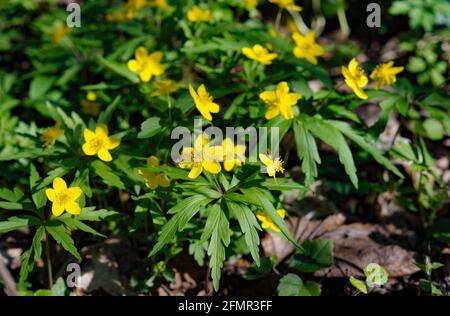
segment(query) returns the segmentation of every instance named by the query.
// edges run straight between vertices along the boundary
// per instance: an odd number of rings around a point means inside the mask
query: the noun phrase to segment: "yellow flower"
[[[127,16],[129,20],[133,19],[147,4],[147,0],[128,0],[128,1],[125,6],[127,9]]]
[[[259,0],[245,0],[245,7],[248,9],[255,9],[258,5]]]
[[[159,186],[164,187],[168,187],[170,184],[170,179],[163,173],[157,173],[149,171],[143,169],[139,169],[138,172],[145,180],[145,183],[147,187],[151,189],[155,189]],[[159,166],[159,162],[158,158],[154,156],[150,156],[147,160],[147,165],[151,167],[157,167]],[[163,167],[166,165],[160,165]]]
[[[295,5],[295,1],[293,0],[269,0],[269,2],[273,3],[279,6],[280,8],[289,10],[298,11],[298,12],[302,10],[303,9],[299,6]]]
[[[165,96],[175,92],[179,89],[179,84],[172,80],[169,79],[165,80],[160,80],[154,83],[157,89],[151,93],[152,96]]]
[[[67,25],[62,23],[58,23],[55,28],[52,35],[52,42],[55,44],[59,44],[64,36],[69,33],[71,32],[71,30]]]
[[[187,13],[187,17],[190,22],[206,22],[211,20],[212,19],[212,15],[211,11],[207,9],[203,10],[197,5],[194,5]]]
[[[314,32],[310,32],[305,36],[304,36],[297,32],[295,32],[292,37],[296,45],[293,52],[297,58],[306,58],[309,62],[313,64],[317,64],[317,57],[324,55],[324,49],[320,45],[315,42],[315,36]]]
[[[89,156],[96,155],[103,161],[111,161],[112,157],[109,151],[119,146],[120,140],[108,137],[108,127],[104,124],[99,124],[96,126],[95,133],[87,128],[84,129],[84,136],[85,142],[82,147],[84,153]]]
[[[223,166],[226,171],[230,171],[236,166],[240,167],[242,163],[245,159],[246,145],[238,145],[234,146],[234,142],[229,138],[225,138],[222,143],[222,147],[224,158]]]
[[[152,0],[152,3],[151,1],[150,5],[163,9],[168,9],[172,7],[170,6],[169,6],[166,0]]]
[[[378,80],[378,82],[376,88],[379,89],[383,87],[384,85],[388,85],[392,84],[396,82],[396,75],[403,71],[405,67],[393,67],[394,63],[395,62],[391,61],[390,62],[382,64],[377,65],[377,66],[371,74],[370,77],[373,80]]]
[[[189,85],[189,90],[190,94],[193,99],[197,109],[205,119],[211,121],[212,119],[211,113],[218,113],[221,107],[216,103],[213,102],[213,97],[209,95],[204,85],[202,83],[196,92],[192,85]]]
[[[45,131],[41,137],[41,141],[45,142],[44,143],[43,146],[45,146],[54,145],[58,137],[64,134],[64,131],[60,128],[61,124],[57,121],[54,127],[48,127]]]
[[[280,230],[278,226],[274,224],[271,218],[266,214],[262,212],[257,212],[256,216],[261,223],[262,228],[268,230],[266,229],[271,229],[276,232],[280,232]],[[277,214],[283,219],[285,218],[286,212],[284,209],[277,209]]]
[[[274,59],[278,56],[276,53],[270,53],[267,49],[262,46],[258,44],[257,44],[252,47],[253,48],[247,47],[242,48],[242,53],[248,58],[256,61],[262,64],[266,65],[270,65]]]
[[[97,97],[95,93],[91,91],[88,91],[87,96],[86,94],[86,99],[89,101],[96,101]]]
[[[286,120],[293,119],[294,115],[292,108],[292,106],[296,105],[298,100],[301,98],[301,95],[297,93],[289,93],[289,88],[287,82],[280,82],[277,86],[275,91],[266,91],[262,92],[259,96],[262,101],[269,105],[269,108],[265,114],[265,118],[269,120],[274,118],[281,114]]]
[[[144,82],[148,82],[154,76],[158,76],[164,74],[165,70],[161,63],[162,56],[162,52],[159,51],[149,54],[145,48],[141,46],[136,50],[135,55],[135,59],[128,60],[128,69],[134,72],[139,73],[140,79]]]
[[[278,157],[277,156],[274,160],[271,156],[260,153],[259,157],[262,163],[266,166],[266,170],[269,176],[275,178],[275,176],[277,172],[284,172],[283,163],[283,161]]]
[[[194,179],[198,177],[204,169],[206,171],[213,174],[218,174],[221,170],[221,166],[219,162],[223,158],[222,147],[220,146],[209,146],[209,139],[206,133],[198,136],[194,142],[194,147],[183,148],[182,155],[182,160],[179,164],[180,167],[186,169],[191,169],[188,175],[189,178]]]
[[[130,20],[126,12],[115,12],[106,15],[106,20],[110,22],[122,22]]]
[[[72,187],[68,188],[66,183],[61,177],[56,177],[53,181],[53,188],[49,188],[45,190],[46,195],[48,199],[52,202],[52,212],[54,216],[60,216],[65,210],[69,213],[75,215],[80,214],[81,210],[79,205],[76,201],[82,193],[81,187]]]
[[[342,66],[342,73],[345,78],[346,83],[354,92],[358,97],[364,100],[368,98],[368,97],[362,88],[366,86],[368,82],[368,79],[363,69],[359,65],[356,59],[354,57],[349,63],[348,67]]]

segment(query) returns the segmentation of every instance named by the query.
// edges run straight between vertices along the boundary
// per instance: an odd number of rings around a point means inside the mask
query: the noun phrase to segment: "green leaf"
[[[423,123],[423,127],[426,133],[426,135],[429,139],[434,140],[441,140],[444,136],[444,128],[442,124],[439,120],[432,118],[427,118]]]
[[[80,221],[99,221],[104,219],[110,216],[118,214],[117,212],[105,209],[95,210],[95,207],[86,207],[81,210],[80,214],[75,217]],[[71,214],[67,213],[65,213],[58,218],[60,219],[71,218]]]
[[[349,279],[350,283],[359,291],[365,294],[369,293],[366,285],[364,282],[357,279],[352,276]]]
[[[31,100],[35,100],[40,98],[45,95],[45,94],[51,87],[53,83],[54,79],[51,77],[42,76],[38,75],[33,78],[30,85],[29,93],[29,97]]]
[[[78,218],[73,218],[70,217],[66,218],[60,218],[60,221],[64,223],[67,227],[73,230],[79,229],[83,231],[100,237],[106,238],[106,236],[98,232],[89,226],[80,221]]]
[[[75,246],[73,240],[70,236],[61,222],[52,220],[45,225],[45,228],[50,235],[66,250],[74,256],[77,260],[81,260],[81,256]]]
[[[330,120],[328,122],[337,128],[345,135],[353,141],[364,150],[370,154],[377,162],[385,167],[399,177],[403,179],[404,177],[402,173],[395,166],[390,160],[383,156],[382,152],[374,145],[370,143],[370,141],[366,139],[362,136],[356,131],[347,123],[340,121],[334,121]]]
[[[202,195],[195,195],[184,200],[171,209],[168,213],[176,213],[162,228],[157,242],[151,251],[149,257],[153,256],[159,251],[168,243],[174,239],[177,231],[183,230],[185,226],[192,217],[200,211],[199,210],[212,200]]]
[[[137,74],[133,72],[130,71],[125,64],[120,64],[106,59],[100,56],[98,56],[98,60],[100,64],[106,67],[117,74],[127,79],[133,83],[139,83],[139,79]]]
[[[320,296],[321,292],[321,289],[320,284],[311,281],[308,281],[304,282],[303,286],[300,291],[300,296]]]
[[[302,280],[299,276],[295,274],[290,273],[281,278],[279,284],[277,288],[278,294],[280,296],[300,296],[303,285],[303,281]]]
[[[111,119],[112,115],[116,109],[119,104],[119,102],[121,97],[119,94],[108,107],[104,111],[99,114],[98,123],[100,124],[104,124],[108,125]]]
[[[44,236],[45,230],[44,226],[40,226],[36,231],[36,232],[33,238],[32,244],[32,248],[34,252],[34,260],[38,260],[41,256],[42,252],[42,245],[41,243]]]
[[[407,66],[408,71],[412,72],[413,73],[418,73],[422,72],[426,69],[427,65],[425,61],[422,58],[415,56],[409,58],[409,62]]]
[[[307,186],[312,183],[317,176],[318,175],[317,164],[320,164],[321,162],[316,143],[314,138],[303,125],[300,121],[296,120],[294,122],[294,133],[297,151],[298,158],[302,161],[302,171],[306,176],[305,183]]]
[[[91,166],[96,174],[101,178],[106,185],[116,187],[122,190],[125,190],[126,188],[124,184],[120,178],[113,171],[109,166],[102,162],[98,160],[96,160],[91,163]]]
[[[376,263],[369,263],[364,269],[364,273],[366,277],[366,284],[370,287],[377,287],[382,286],[386,284],[388,280],[388,273],[383,267]]]
[[[333,244],[332,240],[305,240],[303,243],[289,262],[289,266],[302,272],[314,272],[330,266],[333,264]]]
[[[21,261],[20,259],[21,265],[19,277],[19,283],[23,284],[26,280],[28,277],[29,273],[33,270],[35,261],[31,259],[32,255],[33,247],[31,247],[31,248],[23,252],[21,256]]]
[[[246,243],[248,247],[253,258],[258,266],[260,265],[259,248],[260,240],[258,234],[258,230],[261,230],[255,215],[245,204],[232,202],[227,200],[226,203],[233,217],[234,217],[238,220],[241,230],[244,234]]]
[[[0,233],[4,233],[22,228],[35,226],[40,224],[42,222],[37,217],[30,215],[17,215],[19,216],[14,216],[10,217],[5,221],[0,222]],[[0,206],[1,208],[1,203]]]
[[[155,135],[159,132],[160,132],[162,128],[160,124],[160,118],[158,117],[153,117],[144,121],[141,125],[141,131],[139,132],[137,137],[140,139],[149,138]]]
[[[340,131],[336,128],[330,124],[323,120],[315,117],[310,117],[302,114],[301,118],[307,129],[309,130],[317,137],[334,148],[337,152],[339,157],[340,162],[343,164],[346,172],[349,176],[351,181],[356,188],[358,188],[358,179],[356,173],[356,169],[351,151],[345,139]]]
[[[228,246],[230,242],[230,234],[229,223],[224,213],[218,204],[215,204],[210,210],[204,232],[201,239],[202,240],[212,237],[210,239],[207,253],[210,257],[210,261],[209,265],[211,268],[211,274],[215,291],[218,291],[221,274],[221,270],[225,257],[225,246]]]
[[[243,193],[246,200],[253,204],[258,206],[262,208],[262,209],[272,220],[280,229],[284,236],[295,245],[297,246],[297,243],[284,223],[283,219],[279,216],[275,208],[272,203],[267,197],[262,189],[258,188],[251,188],[245,189],[241,188],[241,192]]]
[[[30,185],[30,190],[32,194],[32,198],[35,205],[38,210],[45,206],[47,201],[47,198],[45,193],[45,189],[38,190],[37,188],[41,182],[41,178],[35,167],[31,162],[30,164],[30,175],[29,179]]]

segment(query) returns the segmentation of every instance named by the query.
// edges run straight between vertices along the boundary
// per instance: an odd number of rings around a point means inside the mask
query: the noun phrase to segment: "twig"
[[[19,296],[19,294],[16,289],[16,286],[15,281],[5,264],[1,258],[0,260],[0,279],[2,279],[4,283],[5,287],[5,293],[9,296]]]

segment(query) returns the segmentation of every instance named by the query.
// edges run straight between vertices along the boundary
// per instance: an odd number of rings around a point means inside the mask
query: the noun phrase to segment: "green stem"
[[[169,115],[169,119],[170,125],[172,128],[172,122],[171,107],[172,107],[170,95],[168,94],[167,95],[168,109]]]
[[[48,283],[49,289],[51,289],[53,284],[53,277],[51,260],[50,255],[50,240],[47,231],[45,233],[46,239],[46,243],[45,241],[46,247],[46,257],[47,265],[48,279]]]
[[[281,20],[282,14],[282,10],[284,10],[280,7],[277,14],[275,24],[275,29],[278,33],[279,32],[279,28]]]
[[[344,7],[342,6],[341,5],[338,9],[337,14],[338,19],[341,30],[341,33],[342,39],[347,39],[350,33],[350,30],[346,16]]]

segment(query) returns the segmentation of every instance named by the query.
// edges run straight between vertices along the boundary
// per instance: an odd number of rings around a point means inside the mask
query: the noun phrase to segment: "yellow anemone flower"
[[[368,84],[368,79],[363,69],[359,65],[356,59],[354,57],[349,63],[348,67],[342,66],[342,73],[345,79],[346,84],[351,88],[358,97],[364,100],[368,98],[367,94],[361,89]]]
[[[278,84],[275,91],[266,91],[262,92],[259,96],[262,101],[269,105],[269,108],[265,114],[265,118],[269,120],[274,118],[281,114],[286,120],[293,119],[294,115],[292,108],[292,106],[296,105],[298,100],[301,98],[301,95],[297,93],[289,93],[289,88],[287,83],[283,81]]]
[[[247,47],[242,48],[242,53],[248,58],[256,61],[262,64],[266,65],[270,65],[274,59],[278,56],[276,53],[270,53],[269,50],[262,46],[258,44],[257,44],[252,47],[253,48]]]
[[[314,32],[310,32],[305,36],[301,35],[301,34],[297,32],[292,35],[292,37],[296,45],[293,51],[294,55],[298,58],[304,58],[308,60],[311,64],[317,64],[317,57],[324,55],[324,49],[320,45],[315,42],[315,36]]]
[[[86,95],[86,99],[89,101],[96,101],[97,99],[97,98],[96,94],[92,91],[88,91],[88,93]]]
[[[283,163],[283,162],[280,157],[272,158],[271,156],[260,153],[259,157],[261,161],[266,167],[266,171],[270,177],[276,178],[275,177],[277,172],[284,172]]]
[[[231,171],[236,166],[240,167],[245,160],[246,145],[239,145],[239,144],[235,146],[233,141],[229,138],[225,138],[222,143],[222,148],[224,156],[223,168],[227,171]]]
[[[152,92],[151,96],[166,96],[177,91],[179,88],[179,84],[176,82],[172,80],[168,79],[164,80],[160,80],[154,83],[156,90]]]
[[[388,63],[385,63],[377,65],[373,72],[369,75],[372,80],[378,80],[376,88],[379,89],[383,87],[385,85],[390,85],[396,82],[396,75],[403,71],[405,67],[393,67],[394,63],[393,61],[389,61]]]
[[[138,172],[145,180],[145,183],[147,187],[151,189],[155,189],[159,186],[163,187],[167,187],[170,186],[170,179],[163,173],[157,173],[149,171],[143,169],[139,169]],[[150,156],[147,160],[147,165],[151,167],[157,167],[159,166],[159,162],[158,158],[154,156]],[[161,165],[162,168],[166,165]]]
[[[76,201],[82,193],[81,187],[72,187],[68,188],[66,182],[61,177],[56,177],[53,181],[53,188],[49,188],[45,190],[46,195],[48,199],[52,202],[52,212],[54,216],[60,216],[65,210],[69,213],[75,215],[80,214],[81,210],[79,205]]]
[[[218,113],[221,107],[216,103],[213,102],[213,97],[209,95],[204,85],[202,83],[197,91],[189,84],[189,90],[190,94],[193,99],[197,109],[206,120],[212,121],[212,117],[211,113]]]
[[[120,140],[108,137],[108,127],[104,124],[99,124],[96,126],[95,133],[87,128],[84,129],[84,136],[85,142],[82,147],[84,153],[89,156],[97,155],[103,161],[107,162],[112,160],[112,157],[109,151],[119,146]]]
[[[167,2],[166,0],[151,0],[153,1],[149,4],[152,6],[157,7],[163,9],[168,9],[172,8]]]
[[[56,144],[55,143],[57,138],[65,133],[64,132],[60,127],[61,126],[60,122],[56,122],[55,126],[53,127],[48,127],[44,132],[41,137],[41,141],[45,142],[44,143],[43,146],[47,147],[47,146]]]
[[[295,11],[301,11],[302,9],[301,7],[296,5],[294,0],[270,0],[268,1],[279,6],[280,8]]]
[[[266,214],[262,212],[257,212],[256,216],[261,223],[261,227],[264,229],[271,229],[276,232],[280,232],[280,230],[278,226],[274,224],[271,218]],[[277,214],[283,219],[285,218],[286,212],[284,209],[277,209]]]
[[[70,33],[71,31],[71,29],[64,23],[58,23],[55,28],[52,35],[52,42],[55,44],[59,44],[66,34]]]
[[[210,10],[208,9],[202,10],[198,5],[194,5],[187,13],[187,17],[190,22],[207,22],[211,20],[212,18],[212,14]]]
[[[245,0],[245,7],[248,9],[255,9],[258,5],[259,0]]]
[[[189,178],[194,179],[198,177],[204,169],[206,171],[213,174],[218,174],[221,170],[221,166],[219,162],[223,158],[222,150],[222,146],[209,146],[209,137],[205,134],[197,136],[194,142],[194,147],[183,148],[182,155],[182,160],[179,164],[180,167],[186,169],[191,169],[188,175]]]
[[[129,70],[135,72],[139,73],[140,79],[144,82],[150,81],[153,76],[158,76],[164,74],[165,70],[164,66],[160,63],[162,59],[163,54],[159,51],[149,54],[145,48],[141,46],[136,50],[135,55],[135,59],[129,60],[127,65]]]

